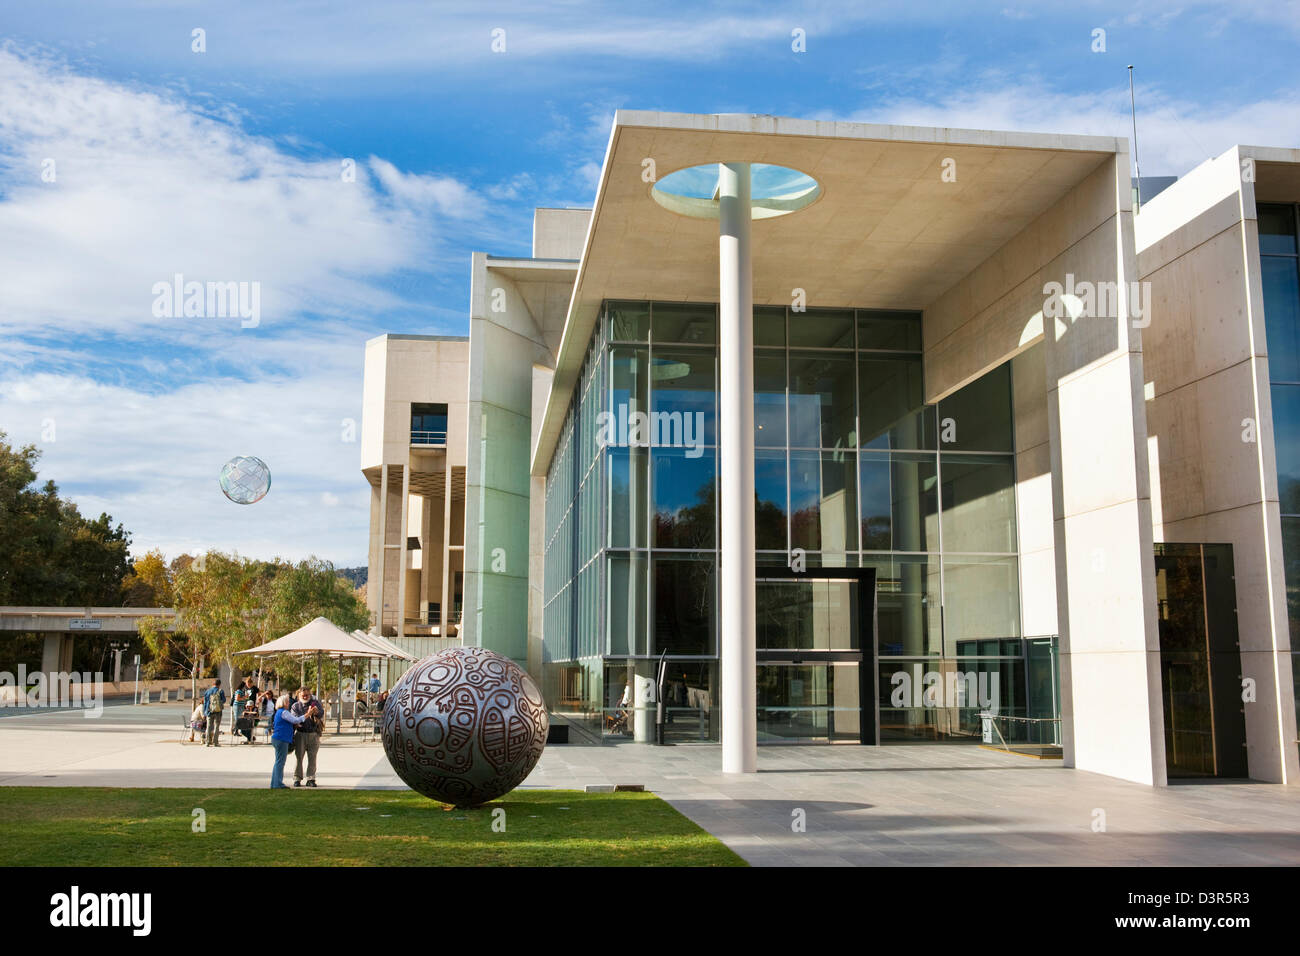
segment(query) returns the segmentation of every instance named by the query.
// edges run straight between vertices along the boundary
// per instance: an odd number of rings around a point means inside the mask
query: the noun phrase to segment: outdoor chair
[[[191,714],[187,712],[182,715],[182,721],[180,742],[185,743],[189,742],[189,736],[192,731],[191,724]],[[198,743],[202,741],[203,737],[203,731],[194,730],[195,742]]]

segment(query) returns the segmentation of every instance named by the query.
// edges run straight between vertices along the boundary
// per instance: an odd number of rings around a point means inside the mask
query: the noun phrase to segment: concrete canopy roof
[[[546,473],[601,302],[614,298],[717,302],[718,298],[718,223],[674,214],[655,202],[642,175],[644,160],[653,159],[657,179],[687,167],[726,160],[787,166],[813,176],[823,189],[821,200],[796,213],[752,224],[754,304],[789,304],[793,288],[805,289],[808,306],[922,309],[1004,245],[1114,153],[1127,153],[1127,140],[1120,138],[890,126],[753,116],[617,111],[546,409],[533,457],[532,474]],[[956,182],[941,180],[944,159],[955,160]]]

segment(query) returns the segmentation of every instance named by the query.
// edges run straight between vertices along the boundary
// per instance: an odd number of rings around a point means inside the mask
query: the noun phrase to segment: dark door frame
[[[816,663],[859,662],[860,745],[880,745],[878,676],[878,624],[875,568],[809,568],[804,571],[795,571],[786,566],[756,568],[756,582],[766,580],[798,581],[837,580],[857,581],[859,650],[756,650],[757,663]]]

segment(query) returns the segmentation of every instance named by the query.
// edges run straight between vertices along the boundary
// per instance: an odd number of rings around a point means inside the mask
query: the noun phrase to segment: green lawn
[[[351,865],[744,866],[738,855],[651,793],[588,794],[574,791],[519,790],[476,810],[452,810],[412,792],[336,790],[151,789],[3,787],[0,796],[0,863],[13,866],[254,865],[347,866]],[[206,811],[206,832],[192,832],[195,808]],[[504,809],[505,832],[493,832],[494,810]]]

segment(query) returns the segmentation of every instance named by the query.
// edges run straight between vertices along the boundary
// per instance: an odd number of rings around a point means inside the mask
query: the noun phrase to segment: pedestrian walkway
[[[964,746],[760,747],[757,775],[721,775],[718,746],[689,745],[661,748],[625,743],[607,746],[551,745],[523,787],[577,789],[632,784],[652,790],[755,865],[1300,865],[1300,788],[1248,783],[1189,784],[1153,789],[1034,760]],[[183,706],[109,707],[101,718],[89,721],[76,712],[36,712],[0,720],[0,786],[215,787],[267,788],[272,752],[267,744],[213,748],[178,743]],[[328,734],[322,743],[318,781],[323,788],[404,789],[376,743]]]

